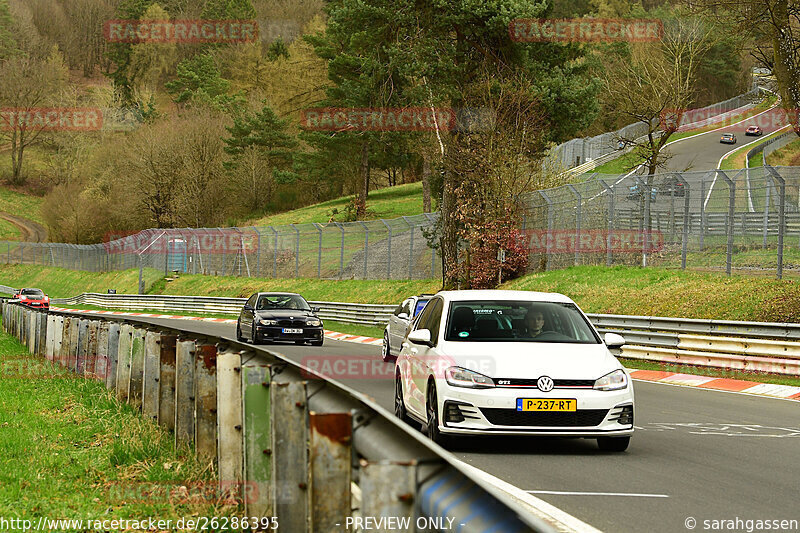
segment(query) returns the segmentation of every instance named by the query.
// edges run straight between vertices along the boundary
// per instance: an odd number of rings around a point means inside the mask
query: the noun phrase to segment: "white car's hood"
[[[622,368],[619,362],[610,353],[604,344],[581,344],[504,342],[470,343],[446,342],[442,347],[447,355],[442,356],[448,366],[459,366],[473,370],[493,378],[534,379],[544,375],[557,379],[597,379],[616,369]]]

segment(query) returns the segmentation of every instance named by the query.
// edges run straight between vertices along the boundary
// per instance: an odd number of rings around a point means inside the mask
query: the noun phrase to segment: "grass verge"
[[[800,377],[795,377],[777,374],[738,371],[728,370],[690,365],[679,365],[671,363],[664,363],[645,361],[635,359],[619,358],[620,362],[628,369],[662,371],[696,375],[747,381],[795,386],[800,386]]]
[[[0,331],[0,450],[0,516],[32,519],[37,517],[88,519],[115,519],[151,517],[166,519],[195,516],[219,516],[233,510],[219,505],[210,498],[201,502],[180,496],[179,487],[212,487],[215,479],[212,463],[198,461],[187,446],[175,450],[170,433],[145,420],[128,405],[118,403],[104,385],[97,381],[79,378],[59,365],[31,356],[17,340]],[[164,497],[168,489],[176,492]]]
[[[34,265],[12,265],[0,265],[0,284],[16,288],[27,287],[39,287],[51,297],[60,298],[74,296],[83,292],[98,292],[105,293],[109,289],[116,289],[118,293],[138,293],[138,269],[102,273],[78,271],[59,268]],[[153,269],[144,269],[145,286],[150,287],[163,277],[163,273]]]

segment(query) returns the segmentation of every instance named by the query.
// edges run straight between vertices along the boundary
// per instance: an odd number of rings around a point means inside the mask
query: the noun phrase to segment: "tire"
[[[388,335],[388,331],[384,331],[383,343],[381,355],[384,362],[388,362],[392,361],[393,357],[391,354]]]
[[[597,440],[598,446],[601,451],[614,452],[623,452],[628,448],[630,441],[630,436],[626,437],[598,437]]]
[[[237,321],[236,332],[236,338],[238,342],[246,342],[246,340],[243,336],[241,332],[241,326],[239,321]]]
[[[412,422],[407,413],[402,396],[402,379],[398,372],[395,381],[395,387],[394,408],[395,416],[404,422],[408,423]]]
[[[256,331],[255,323],[253,323],[251,330],[251,340],[252,344],[256,345],[260,343],[259,342],[257,338]]]
[[[451,442],[448,436],[444,435],[439,431],[438,406],[437,394],[434,382],[430,381],[428,385],[426,408],[427,419],[426,428],[426,434],[430,440],[443,447],[447,447]]]

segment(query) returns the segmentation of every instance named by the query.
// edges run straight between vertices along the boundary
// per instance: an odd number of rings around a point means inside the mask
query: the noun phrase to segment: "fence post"
[[[262,238],[261,233],[258,228],[254,226],[253,229],[258,235],[258,241],[256,257],[256,269],[255,276],[256,278],[260,277],[260,266],[261,258]]]
[[[572,184],[568,184],[568,187],[575,197],[576,199],[576,229],[575,244],[575,266],[579,265],[580,261],[580,252],[582,213],[582,196]]]
[[[553,227],[553,203],[544,190],[540,190],[539,192],[547,204],[547,232],[545,237],[546,241],[546,259],[545,270],[551,270],[551,246]]]
[[[274,234],[273,258],[273,278],[277,278],[277,267],[278,245],[278,233],[273,226],[269,226],[270,230],[272,230]]]
[[[785,232],[785,210],[786,206],[785,197],[785,181],[772,166],[765,163],[765,167],[769,172],[774,185],[777,180],[778,186],[779,202],[778,217],[779,215],[778,230],[777,267],[777,278],[782,280],[783,268],[783,252]]]
[[[682,235],[681,268],[685,270],[686,269],[688,237],[690,222],[690,188],[686,180],[683,180],[684,186],[684,201],[683,222]]]
[[[318,278],[321,278],[321,272],[322,250],[322,242],[323,238],[322,229],[321,225],[317,223],[313,223],[314,226],[318,231]]]
[[[762,249],[766,250],[768,242],[768,228],[769,222],[770,200],[771,202],[770,196],[772,184],[766,180],[766,175],[764,179],[765,193],[765,200],[763,220],[763,240]]]
[[[273,514],[271,483],[272,468],[271,463],[272,447],[270,430],[271,424],[270,387],[270,374],[268,366],[254,363],[245,363],[242,367],[242,389],[244,440],[244,476],[252,497],[245,499],[245,511],[248,516],[268,516]]]
[[[701,177],[700,184],[700,229],[699,250],[702,251],[704,250],[704,240],[706,225],[705,200],[705,175]]]
[[[387,244],[387,279],[391,279],[391,250],[392,232],[392,228],[388,225],[384,219],[381,219],[381,221],[386,227],[388,231]]]
[[[340,257],[340,264],[339,277],[341,280],[343,276],[344,258],[345,236],[345,230],[343,224],[337,222],[336,225],[340,228],[341,234]]]
[[[271,402],[273,469],[272,479],[275,490],[274,510],[279,522],[279,532],[300,533],[308,531],[309,503],[308,482],[308,413],[306,383],[302,381],[274,382],[270,384]]]
[[[606,265],[611,266],[613,261],[612,250],[613,225],[614,217],[614,189],[611,187],[603,180],[598,179],[597,182],[601,185],[608,196],[607,221],[606,257]]]
[[[299,277],[299,266],[300,244],[300,231],[293,223],[289,225],[295,230],[296,234],[295,257],[295,278]]]
[[[363,227],[365,235],[364,246],[364,256],[363,275],[363,279],[367,279],[368,273],[368,258],[369,236],[369,229],[364,222],[360,221],[359,220],[359,224]]]
[[[716,170],[728,185],[729,189],[729,201],[728,210],[726,218],[726,232],[727,236],[726,257],[726,275],[730,276],[732,267],[733,239],[733,235],[735,220],[735,193],[736,189],[734,180],[728,177],[726,173],[722,170]]]
[[[409,227],[410,237],[409,260],[408,263],[408,279],[413,279],[413,257],[414,235],[414,227],[408,220],[408,216],[402,216],[403,219]]]

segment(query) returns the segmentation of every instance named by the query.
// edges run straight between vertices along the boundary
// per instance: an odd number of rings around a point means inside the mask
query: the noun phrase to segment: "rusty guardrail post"
[[[145,418],[157,422],[158,416],[160,393],[159,383],[160,379],[160,333],[155,331],[146,331],[144,341],[144,352],[142,394],[142,413]]]
[[[351,497],[352,445],[352,418],[350,413],[320,413],[310,412],[309,417],[310,434],[309,438],[310,490],[311,511],[310,518],[310,531],[316,533],[333,531],[341,527],[342,517],[350,516],[352,504]]]
[[[176,344],[176,367],[175,390],[175,419],[174,426],[176,445],[185,444],[189,445],[194,442],[194,421],[195,417],[194,406],[194,358],[196,350],[195,340],[187,340],[177,339]]]
[[[272,381],[270,387],[271,399],[272,437],[273,463],[274,510],[279,522],[279,532],[301,533],[308,531],[309,503],[308,485],[309,481],[308,464],[308,412],[306,383],[302,381],[278,382]]]
[[[108,329],[108,356],[106,378],[105,380],[106,388],[110,390],[115,390],[117,385],[118,354],[119,352],[120,332],[121,328],[119,322],[110,322]]]
[[[120,333],[118,343],[118,349],[116,383],[116,396],[119,401],[123,402],[127,402],[128,398],[131,373],[131,352],[133,332],[133,326],[129,324],[123,324],[120,329]]]
[[[70,324],[69,346],[68,357],[66,364],[66,368],[74,372],[77,366],[77,360],[79,345],[79,333],[81,320],[78,318],[73,318]]]
[[[194,364],[194,389],[195,423],[194,433],[195,449],[198,456],[208,458],[217,458],[217,441],[216,437],[217,421],[217,394],[216,385],[217,349],[216,345],[197,342]]]
[[[86,362],[88,350],[89,322],[91,322],[87,319],[81,319],[79,322],[78,337],[78,345],[76,361],[76,365],[73,370],[79,375],[83,375],[85,371]]]
[[[241,361],[241,355],[239,351],[235,351],[229,347],[220,346],[216,360],[216,379],[217,425],[218,445],[217,456],[220,485],[220,493],[227,494],[233,492],[232,496],[238,496],[245,500],[253,496],[252,491],[244,489],[242,482],[243,466],[243,439]]]
[[[362,497],[361,506],[361,516],[389,516],[401,519],[407,519],[413,522],[415,513],[414,496],[416,492],[416,476],[417,466],[415,461],[405,463],[388,461],[368,462],[361,459],[359,473],[359,485]]]
[[[128,395],[128,403],[139,410],[142,408],[142,397],[143,387],[145,339],[146,330],[141,327],[134,327],[131,342],[130,375]]]
[[[175,402],[176,380],[176,347],[177,335],[162,333],[160,337],[159,352],[159,389],[158,412],[158,423],[170,430],[173,431],[175,427]]]
[[[96,371],[98,352],[98,336],[100,325],[100,320],[90,320],[88,326],[88,335],[87,350],[84,371],[85,377],[92,379],[97,379],[97,375]]]
[[[45,350],[44,354],[46,359],[49,361],[53,360],[54,349],[55,331],[56,315],[46,315],[47,330],[46,337]]]
[[[107,383],[107,379],[109,372],[109,358],[108,354],[109,336],[109,331],[110,323],[104,320],[98,321],[97,343],[95,363],[95,378],[105,384]]]
[[[67,365],[69,355],[70,337],[72,317],[64,317],[62,324],[62,330],[61,345],[57,357],[57,361],[62,367]]]

